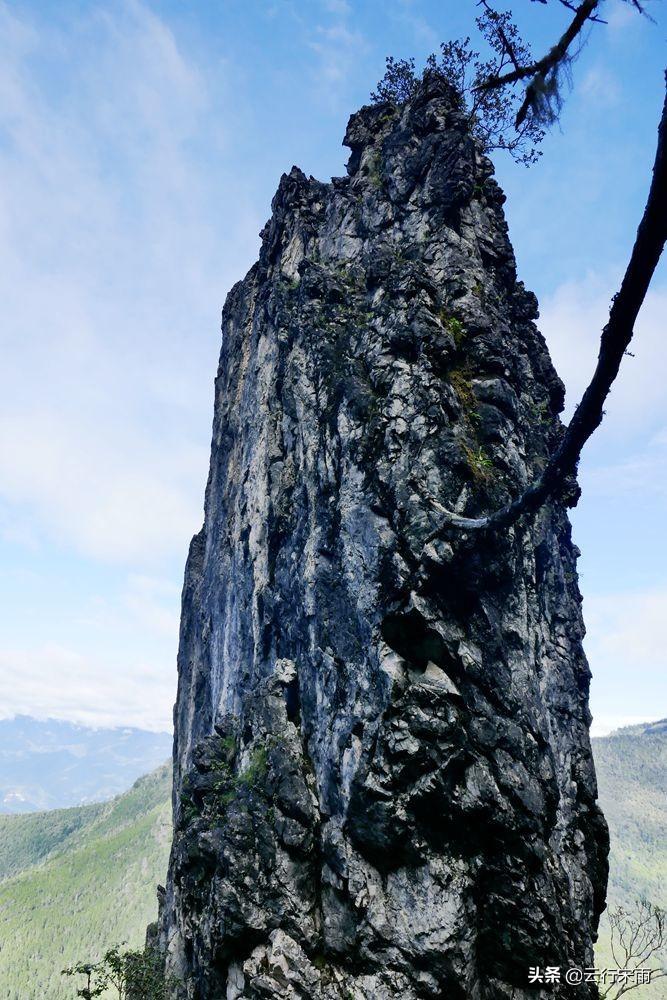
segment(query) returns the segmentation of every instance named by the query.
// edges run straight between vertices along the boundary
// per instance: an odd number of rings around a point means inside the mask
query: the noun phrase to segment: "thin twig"
[[[497,12],[490,6],[488,0],[479,0],[478,6],[483,6],[494,22],[494,26],[505,50],[516,71],[520,71],[520,65],[514,47],[503,29],[502,24]]]

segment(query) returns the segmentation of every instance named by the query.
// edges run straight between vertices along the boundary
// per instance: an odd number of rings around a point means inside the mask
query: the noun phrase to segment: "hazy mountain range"
[[[165,764],[156,771],[138,780],[130,790],[109,802],[25,815],[0,816],[0,997],[4,1000],[63,1000],[75,997],[77,986],[84,985],[61,976],[63,968],[77,962],[100,957],[108,946],[125,942],[130,948],[142,946],[147,924],[157,917],[156,885],[165,879],[171,836],[171,769]]]
[[[128,789],[134,780],[165,762],[171,755],[172,738],[170,734],[149,732],[132,728],[96,729],[56,720],[41,721],[27,716],[18,716],[12,719],[0,720],[0,813],[16,813],[74,806],[108,799]]]

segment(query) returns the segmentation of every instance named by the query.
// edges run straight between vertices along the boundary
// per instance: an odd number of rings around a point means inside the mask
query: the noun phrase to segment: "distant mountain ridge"
[[[631,726],[592,741],[601,805],[609,826],[610,836],[610,874],[607,901],[608,908],[630,907],[641,897],[667,910],[667,741],[667,718],[656,722]],[[600,928],[600,936],[596,951],[596,965],[600,968],[614,968],[618,965],[611,954],[607,914],[603,913]],[[648,986],[641,986],[632,990],[632,1000],[667,1000],[667,979],[662,979]]]
[[[72,961],[98,958],[108,946],[126,941],[129,947],[140,947],[148,923],[156,917],[155,886],[164,880],[171,836],[171,768],[166,765],[136,782],[129,791],[111,801],[28,815],[0,816],[0,997],[4,1000],[63,1000],[74,995],[73,984],[60,976],[61,968]],[[667,762],[667,719],[656,723],[630,727],[593,740],[601,803],[611,830],[610,906],[627,905],[643,895],[661,906],[667,906],[667,806],[664,791]],[[597,967],[616,967],[609,950],[607,922],[604,915],[596,960]],[[666,1000],[667,980],[632,991],[635,1000]]]
[[[107,800],[128,789],[135,780],[165,762],[171,755],[172,738],[170,733],[156,733],[129,727],[117,728],[93,728],[53,719],[42,720],[20,715],[10,719],[0,720],[0,814],[33,812],[47,809],[64,808]]]
[[[667,718],[656,722],[620,729],[603,738],[592,740],[601,804],[610,829],[611,847],[611,872],[607,905],[625,904],[643,894],[657,905],[667,908],[667,748]]]
[[[77,986],[61,974],[63,968],[82,960],[96,960],[111,946],[125,942],[131,948],[142,947],[147,924],[156,918],[156,884],[164,881],[171,838],[171,767],[164,765],[136,782],[130,790],[108,802],[31,814],[0,816],[0,997],[4,1000],[65,1000],[74,996]]]

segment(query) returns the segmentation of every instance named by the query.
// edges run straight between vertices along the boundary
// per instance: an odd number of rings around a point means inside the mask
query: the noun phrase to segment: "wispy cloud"
[[[172,648],[175,649],[178,632],[180,612],[180,589],[170,580],[136,574],[132,574],[128,580],[128,585],[123,600],[129,612],[140,624],[172,642]]]
[[[344,22],[340,21],[330,26],[318,25],[310,39],[309,46],[318,57],[318,77],[321,81],[320,86],[335,85],[346,79],[349,75],[353,63],[366,48],[366,41],[359,31],[351,30]]]
[[[641,715],[626,715],[619,714],[615,715],[603,715],[598,717],[594,717],[591,727],[591,737],[604,737],[619,729],[627,727],[655,721],[661,718],[660,716],[652,715],[648,717]]]
[[[616,592],[603,595],[592,595],[586,598],[585,604],[589,635],[588,643],[592,653],[601,661],[622,661],[662,669],[663,677],[667,677],[667,646],[664,641],[664,626],[667,619],[667,590],[656,589],[644,591]]]
[[[10,537],[20,538],[12,513],[16,511],[19,524],[28,509],[44,537],[51,538],[104,561],[134,563],[138,560],[152,561],[175,550],[181,551],[202,518],[201,494],[207,452],[191,441],[171,442],[165,455],[156,440],[145,432],[133,434],[129,426],[114,427],[112,413],[103,425],[98,418],[87,426],[75,414],[62,415],[55,409],[28,409],[0,417],[0,474]]]
[[[3,304],[0,381],[0,541],[19,567],[30,560],[43,607],[35,607],[35,627],[26,633],[4,608],[0,660],[0,699],[5,713],[24,712],[96,723],[169,727],[174,695],[181,564],[191,535],[200,526],[209,445],[213,379],[219,346],[219,312],[225,292],[253,259],[260,222],[244,195],[243,178],[226,170],[226,118],[219,75],[213,88],[205,67],[189,57],[168,25],[140,0],[123,0],[113,4],[76,7],[60,20],[57,8],[38,10],[0,3],[0,294]],[[51,614],[47,588],[61,562],[68,595]],[[19,614],[30,599],[30,582],[22,582]],[[219,185],[226,185],[227,204],[220,206]]]
[[[3,302],[3,369],[0,375],[0,497],[4,498],[4,531],[14,538],[21,538],[21,520],[30,509],[34,530],[99,558],[132,562],[180,551],[199,524],[208,445],[211,374],[215,369],[217,316],[222,297],[246,251],[250,260],[259,220],[230,212],[230,236],[239,235],[237,248],[229,247],[229,263],[216,258],[217,241],[206,200],[210,185],[194,148],[205,122],[210,100],[206,80],[181,52],[171,30],[143,4],[132,0],[104,9],[93,8],[64,33],[55,25],[36,33],[28,22],[1,6],[4,44],[0,41],[0,292]],[[52,93],[48,85],[49,61],[71,62],[67,89]],[[44,76],[34,70],[43,61]]]
[[[101,653],[97,658],[51,642],[37,647],[0,650],[0,700],[3,718],[18,714],[27,714],[42,718],[61,718],[91,725],[130,725],[158,731],[171,729],[171,711],[174,698],[174,671],[165,669],[164,664],[139,660],[123,664]]]
[[[438,31],[421,11],[421,5],[414,0],[399,0],[396,4],[391,7],[389,13],[409,29],[411,36],[417,44],[436,49],[441,41],[445,40]]]
[[[617,288],[615,275],[605,279],[590,273],[580,281],[563,284],[551,297],[543,300],[539,324],[547,340],[556,367],[567,388],[567,414],[571,413],[591,377],[596,363],[601,332],[607,320],[611,298]],[[630,348],[633,355],[625,358],[607,403],[604,427],[617,436],[624,436],[652,426],[667,413],[667,353],[664,349],[664,318],[667,313],[667,289],[663,286],[649,291],[641,311]]]
[[[579,96],[595,103],[598,108],[603,107],[610,108],[617,104],[621,95],[621,87],[617,77],[608,66],[600,63],[589,68],[583,77],[578,87]]]
[[[584,470],[582,477],[586,490],[598,497],[613,497],[639,495],[643,498],[667,498],[667,430],[664,429],[650,437],[645,446],[630,454],[614,458],[610,455],[606,462],[597,464]]]
[[[624,705],[626,713],[637,716],[636,721],[648,721],[639,715],[648,703],[646,692],[651,691],[650,708],[653,719],[667,715],[667,648],[664,641],[664,626],[667,619],[667,589],[654,588],[645,590],[619,591],[603,594],[591,594],[584,600],[584,610],[587,627],[586,649],[594,676],[597,711],[601,718],[613,714],[618,705]]]
[[[613,32],[625,32],[634,25],[638,23],[642,15],[639,13],[632,3],[627,0],[610,0],[604,15],[609,30]]]
[[[349,0],[322,0],[323,9],[328,12],[340,16],[349,16],[352,12],[352,8]]]
[[[170,578],[131,574],[126,579],[120,578],[117,589],[82,596],[71,606],[60,604],[55,610],[55,622],[36,623],[32,631],[21,630],[10,641],[4,628],[0,650],[0,713],[6,716],[19,713],[76,720],[93,724],[134,724],[144,728],[169,729],[176,688],[176,653],[179,621],[180,589]],[[28,593],[31,581],[18,578],[13,583]]]

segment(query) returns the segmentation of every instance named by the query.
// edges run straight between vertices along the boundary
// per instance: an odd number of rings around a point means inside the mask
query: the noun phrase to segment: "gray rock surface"
[[[351,118],[345,140],[351,151],[347,177],[323,184],[294,168],[280,180],[258,262],[225,302],[204,528],[192,541],[184,585],[175,743],[174,844],[159,933],[169,972],[183,983],[177,995],[198,1000],[452,998],[593,997],[594,987],[527,987],[528,966],[592,964],[592,941],[605,894],[607,835],[599,808],[589,741],[588,685],[575,556],[563,502],[497,537],[443,534],[429,498],[472,516],[514,497],[539,471],[560,433],[563,390],[536,326],[537,301],[517,280],[498,187],[445,83],[429,76],[406,107],[367,106]]]

